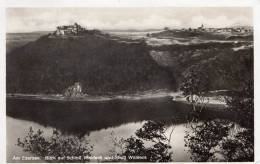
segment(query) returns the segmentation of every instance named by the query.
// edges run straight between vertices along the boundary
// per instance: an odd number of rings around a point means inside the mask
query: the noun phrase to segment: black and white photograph
[[[6,51],[5,55],[6,75],[6,163],[52,163],[133,162],[255,162],[254,99],[254,34],[253,7],[222,7],[166,7],[9,7],[5,9],[6,21]]]

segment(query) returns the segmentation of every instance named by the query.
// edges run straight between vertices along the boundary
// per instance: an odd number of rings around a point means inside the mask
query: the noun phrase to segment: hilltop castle
[[[77,35],[75,36],[82,34],[82,32],[86,31],[86,29],[78,24],[76,23],[73,24],[75,25],[60,26],[59,25],[54,33],[54,35],[59,36],[66,36]]]

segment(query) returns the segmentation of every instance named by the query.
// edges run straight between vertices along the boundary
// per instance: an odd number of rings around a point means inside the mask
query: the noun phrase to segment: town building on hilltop
[[[203,24],[199,27],[198,28],[199,31],[204,31],[205,29]]]
[[[74,25],[62,26],[58,26],[55,32],[54,31],[54,35],[59,36],[68,36],[75,35],[79,35],[83,32],[87,30],[76,23]]]

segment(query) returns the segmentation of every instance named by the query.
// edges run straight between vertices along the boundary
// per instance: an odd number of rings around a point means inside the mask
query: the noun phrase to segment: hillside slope
[[[24,46],[16,49],[7,54],[7,93],[63,93],[66,88],[76,82],[80,82],[83,87],[83,91],[87,93],[97,93],[112,92],[131,91],[168,88],[173,89],[175,86],[174,78],[170,72],[156,63],[149,54],[145,44],[143,43],[136,44],[132,43],[121,43],[112,40],[107,36],[97,36],[93,34],[86,34],[82,37],[68,37],[64,38],[58,37],[50,37],[46,35],[33,42],[30,42]]]
[[[198,71],[202,72],[208,76],[209,86],[210,90],[234,90],[238,89],[245,80],[253,79],[253,67],[254,59],[253,48],[250,43],[226,43],[211,42],[207,43],[190,45],[175,45],[156,47],[151,47],[151,54],[158,64],[169,68],[175,76],[176,83],[180,84],[183,80],[183,77],[191,70]]]

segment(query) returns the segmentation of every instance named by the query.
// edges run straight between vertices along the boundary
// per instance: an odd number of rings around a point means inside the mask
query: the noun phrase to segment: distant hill
[[[90,94],[112,92],[137,91],[168,88],[172,89],[176,87],[175,80],[171,73],[165,68],[158,65],[149,54],[145,43],[122,43],[110,39],[108,35],[85,34],[84,36],[76,37],[52,37],[45,35],[38,39],[28,43],[19,48],[15,48],[7,54],[6,60],[7,68],[7,93],[63,93],[66,88],[76,82],[80,82],[83,87],[83,91]]]
[[[196,38],[202,40],[224,40],[224,41],[228,39],[229,36],[229,40],[232,39],[241,40],[252,41],[253,39],[253,34],[252,32],[244,33],[246,34],[240,33],[239,35],[237,33],[227,32],[229,33],[223,32],[212,32],[210,31],[193,29],[189,30],[185,29],[187,30],[164,30],[160,32],[154,33],[153,32],[150,36],[152,37],[163,38],[177,37],[176,38],[187,38],[191,39]],[[232,38],[233,36],[237,37],[237,38]],[[245,29],[247,29],[246,27]]]
[[[163,30],[161,29],[154,29],[150,28],[152,29],[144,29],[140,30],[134,29],[116,29],[112,30],[114,29],[108,30],[104,30],[102,31],[109,32],[157,32]]]
[[[241,23],[236,23],[231,26],[228,27],[235,28],[240,28],[253,29],[253,26],[240,24]]]
[[[7,53],[8,53],[14,49],[22,46],[28,43],[29,42],[34,41],[41,37],[42,36],[47,34],[51,32],[45,31],[38,31],[40,32],[23,33],[7,33],[6,36],[6,49]]]
[[[194,31],[184,30],[186,31],[178,30],[164,30],[158,33],[152,33],[151,36],[154,37],[169,37],[186,38],[197,37],[199,39],[206,39],[204,40],[213,39],[221,40],[225,39],[225,36],[218,34],[219,35],[214,34],[211,32],[198,31]]]

